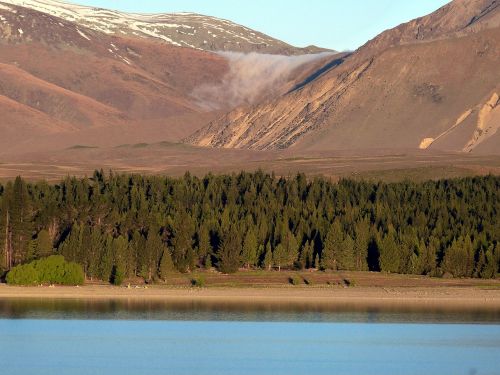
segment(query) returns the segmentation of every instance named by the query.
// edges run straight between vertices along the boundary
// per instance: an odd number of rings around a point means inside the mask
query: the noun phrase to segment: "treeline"
[[[182,178],[106,174],[97,170],[91,178],[67,178],[56,186],[43,182],[30,184],[19,178],[0,187],[0,267],[4,273],[14,266],[56,254],[81,265],[87,278],[105,280],[120,284],[124,279],[139,276],[148,281],[163,279],[172,271],[188,272],[200,268],[216,268],[224,273],[236,272],[240,267],[272,269],[293,268],[313,268],[347,270],[365,270],[424,275],[493,278],[499,272],[500,256],[500,177],[490,176],[418,183],[406,182],[388,184],[345,180],[335,183],[319,178],[311,181],[301,174],[291,178],[279,178],[260,172],[197,178],[187,174]]]

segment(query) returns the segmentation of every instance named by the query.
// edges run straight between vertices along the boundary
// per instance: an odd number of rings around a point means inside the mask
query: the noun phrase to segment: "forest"
[[[500,177],[488,176],[416,183],[409,181],[391,183],[345,180],[333,182],[325,178],[310,179],[301,174],[284,178],[261,172],[195,177],[187,173],[181,178],[106,173],[95,171],[91,178],[68,177],[56,185],[45,182],[29,183],[19,177],[0,186],[0,273],[4,275],[13,267],[57,255],[82,266],[86,280],[100,280],[120,285],[126,279],[140,277],[147,282],[162,282],[173,272],[187,273],[202,269],[210,269],[232,274],[240,269],[259,268],[280,271],[285,269],[357,270],[434,276],[492,278],[498,274],[500,263]]]

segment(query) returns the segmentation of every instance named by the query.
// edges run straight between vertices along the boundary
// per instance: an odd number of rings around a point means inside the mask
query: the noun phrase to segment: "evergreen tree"
[[[206,267],[207,258],[208,259],[211,255],[212,251],[212,247],[210,241],[210,234],[208,229],[206,225],[202,225],[199,231],[198,240],[198,244],[199,256],[204,262]]]
[[[194,268],[193,232],[193,224],[191,219],[187,213],[184,212],[179,215],[178,220],[174,223],[172,245],[173,249],[172,258],[177,269],[181,272],[186,272]]]
[[[247,233],[244,240],[243,245],[242,259],[244,264],[245,264],[246,268],[250,268],[250,266],[254,266],[257,262],[257,239],[254,232],[251,228]]]
[[[273,266],[273,255],[271,247],[271,244],[268,242],[266,246],[266,250],[263,264],[265,269],[270,270]]]
[[[157,275],[159,264],[160,257],[163,253],[165,247],[159,234],[157,229],[153,227],[154,228],[150,228],[147,239],[145,243],[144,251],[143,262],[141,269],[141,273],[147,282],[152,282]]]
[[[112,243],[112,247],[114,262],[114,264],[112,268],[111,281],[114,285],[121,285],[126,277],[126,258],[128,255],[128,246],[129,248],[128,240],[122,236],[113,239]]]
[[[107,235],[104,241],[103,247],[100,258],[98,269],[98,278],[101,280],[111,282],[112,280],[112,276],[114,264],[113,247],[113,236]]]
[[[379,259],[380,263],[381,271],[385,272],[396,273],[399,271],[401,258],[399,257],[398,246],[395,236],[395,231],[393,227],[389,225],[389,231],[383,238],[378,246],[380,254],[380,258]]]
[[[363,219],[355,225],[355,241],[354,245],[355,269],[359,271],[364,271],[368,270],[368,261],[367,263],[368,255],[368,247],[370,240],[370,229],[369,225],[368,220]]]
[[[495,258],[494,249],[492,244],[488,249],[485,254],[485,265],[480,270],[480,274],[478,275],[482,278],[488,279],[493,278],[495,277],[498,269],[498,262]]]
[[[167,277],[170,273],[174,272],[175,268],[174,264],[173,263],[170,251],[166,248],[164,248],[162,256],[161,256],[159,273],[162,280],[166,281]]]
[[[240,261],[241,241],[238,233],[233,226],[230,226],[227,232],[224,236],[220,245],[218,253],[218,261],[219,259],[218,267],[222,273],[234,273],[238,270]]]
[[[436,269],[436,262],[437,246],[436,241],[433,237],[427,247],[422,240],[419,246],[419,256],[420,272],[425,275],[430,275],[434,273]]]
[[[351,236],[348,233],[344,238],[341,245],[340,250],[338,257],[338,269],[347,270],[355,270],[355,260],[356,262],[355,254],[355,243]]]
[[[8,236],[10,240],[11,265],[17,265],[22,263],[26,258],[29,243],[32,237],[31,232],[32,225],[31,220],[31,210],[28,192],[26,184],[19,176],[14,180],[12,196],[8,209],[9,215],[9,232]]]
[[[443,270],[451,274],[455,277],[468,277],[472,276],[473,270],[472,266],[474,259],[472,244],[469,236],[464,237],[460,237],[456,240],[454,240],[450,248],[446,251],[442,266]]]
[[[282,243],[278,244],[274,250],[272,260],[273,258],[273,264],[278,267],[278,271],[282,271],[281,270],[282,265],[286,264],[287,260],[288,257],[285,249],[283,245],[281,244]]]
[[[323,250],[321,256],[321,266],[326,269],[331,269],[335,270],[339,268],[339,257],[342,252],[342,244],[344,240],[344,236],[340,222],[341,221],[335,220],[327,235],[325,239],[324,244]]]
[[[53,244],[48,231],[44,229],[39,232],[36,241],[36,257],[39,258],[45,258],[50,256],[53,255]]]

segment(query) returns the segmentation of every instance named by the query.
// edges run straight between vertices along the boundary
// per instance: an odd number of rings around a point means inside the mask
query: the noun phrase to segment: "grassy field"
[[[91,176],[96,169],[112,170],[116,172],[126,172],[175,176],[181,176],[187,171],[194,175],[202,176],[209,172],[216,173],[231,173],[243,170],[250,171],[261,169],[267,172],[274,172],[280,176],[287,176],[305,172],[309,177],[322,176],[333,179],[346,178],[391,181],[411,180],[418,181],[425,180],[491,174],[500,174],[500,156],[490,156],[450,153],[420,152],[416,151],[398,152],[378,151],[359,153],[348,152],[322,153],[315,155],[295,155],[289,151],[281,152],[199,148],[181,144],[161,142],[154,144],[141,143],[110,148],[97,148],[86,145],[76,145],[68,149],[50,152],[0,156],[0,180],[10,180],[19,175],[29,180],[42,180],[56,181],[67,176]]]
[[[199,286],[209,288],[263,288],[286,287],[317,288],[428,288],[451,287],[474,287],[500,289],[500,280],[462,279],[455,279],[433,278],[424,276],[389,274],[374,272],[359,272],[351,271],[347,272],[319,271],[287,271],[241,270],[237,273],[229,275],[213,271],[198,272],[186,274],[176,273],[171,274],[164,283],[160,281],[152,287],[170,286],[175,287],[186,287]],[[130,284],[134,284],[134,280],[129,280]]]

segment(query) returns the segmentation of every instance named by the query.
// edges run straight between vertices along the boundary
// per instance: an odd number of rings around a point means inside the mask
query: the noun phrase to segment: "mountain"
[[[500,4],[498,0],[455,0],[431,14],[384,32],[351,54],[344,56],[334,56],[303,84],[283,95],[255,105],[240,107],[212,122],[185,140],[190,143],[201,146],[256,149],[261,150],[286,149],[288,153],[343,150],[396,149],[429,149],[468,152],[500,153],[500,101]]]
[[[319,52],[323,50],[313,46],[305,48],[297,48],[259,32],[223,19],[191,13],[163,14],[132,14],[105,9],[78,5],[52,0],[3,0],[4,3],[25,7],[69,21],[86,28],[112,35],[147,38],[158,40],[171,45],[211,51],[253,52],[292,55]]]
[[[104,10],[76,6],[50,1],[0,1],[0,110],[3,115],[0,121],[0,153],[11,152],[22,153],[27,150],[40,149],[55,149],[80,144],[106,146],[162,140],[176,142],[240,103],[227,101],[222,93],[240,77],[241,70],[249,66],[245,56],[262,56],[271,62],[285,57],[266,54],[244,54],[240,52],[215,53],[195,48],[178,46],[147,34],[129,35],[121,31],[115,34],[98,30],[97,23],[91,29],[80,22],[70,21],[72,13],[64,13],[63,10],[76,11],[92,16],[106,14]],[[248,83],[252,77],[246,78],[247,89],[240,92],[242,101],[260,102],[272,92],[281,95],[294,85],[296,79],[302,79],[318,67],[323,55],[319,54],[312,59],[296,56],[287,58],[297,62],[288,73],[280,71],[280,82],[272,81],[273,87],[254,90]],[[64,18],[34,9],[45,7]],[[136,15],[122,22],[129,25],[128,20],[143,17]],[[286,45],[277,41],[273,48]],[[19,6],[11,3],[21,3],[30,7]],[[150,19],[163,19],[151,14]]]
[[[11,137],[2,136],[0,140],[1,151],[12,149],[20,151],[34,147],[65,146],[64,137],[79,133],[72,138],[81,142],[112,139],[106,131],[112,128],[121,135],[140,133],[146,138],[154,137],[159,131],[174,139],[187,135],[212,117],[193,102],[191,94],[195,87],[220,81],[228,69],[227,61],[219,55],[189,48],[180,48],[148,39],[120,37],[95,31],[57,17],[26,8],[0,3],[0,111],[9,114],[0,121],[0,130]],[[185,125],[179,127],[181,120]]]

